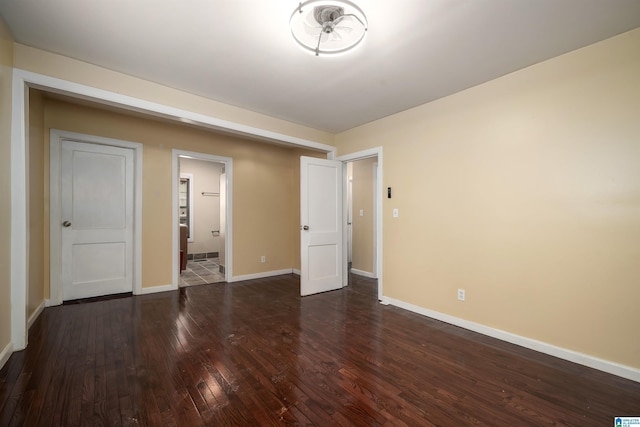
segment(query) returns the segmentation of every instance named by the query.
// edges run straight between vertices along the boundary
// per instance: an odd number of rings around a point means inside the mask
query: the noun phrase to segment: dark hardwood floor
[[[217,284],[184,288],[179,291],[47,308],[31,328],[27,350],[13,354],[0,373],[0,426],[133,426],[270,425],[509,426],[611,426],[615,415],[640,415],[640,384],[547,356],[377,302],[375,282],[353,276],[351,286],[340,291],[300,298],[298,277],[289,275],[232,284]]]

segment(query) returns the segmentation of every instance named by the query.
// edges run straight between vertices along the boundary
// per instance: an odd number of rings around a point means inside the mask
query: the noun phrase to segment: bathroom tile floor
[[[196,260],[189,260],[187,263],[187,268],[180,273],[179,286],[182,287],[206,284],[214,283],[225,282],[225,275],[219,272],[219,258],[206,258],[208,259]]]

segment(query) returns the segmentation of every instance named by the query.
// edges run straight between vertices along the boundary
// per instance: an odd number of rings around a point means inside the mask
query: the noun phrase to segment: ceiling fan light
[[[343,53],[357,46],[362,40],[367,32],[368,26],[366,15],[356,4],[346,0],[310,0],[300,3],[293,12],[290,18],[290,27],[293,38],[302,48],[313,53],[317,56],[323,55]]]

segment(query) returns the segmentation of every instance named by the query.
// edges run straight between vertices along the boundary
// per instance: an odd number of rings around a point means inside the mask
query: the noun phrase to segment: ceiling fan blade
[[[317,22],[314,26],[305,21],[304,24],[304,29],[305,33],[309,35],[316,36],[322,31],[322,27],[317,24]]]
[[[338,30],[344,33],[350,33],[354,30],[353,29],[352,27],[342,26],[338,26],[336,27],[335,27],[334,31],[338,31]]]

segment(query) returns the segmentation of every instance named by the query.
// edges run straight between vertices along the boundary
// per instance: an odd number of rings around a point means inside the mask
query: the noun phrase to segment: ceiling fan
[[[290,21],[292,36],[304,49],[314,52],[316,56],[323,54],[334,54],[344,52],[351,49],[360,43],[366,33],[368,26],[365,14],[358,6],[351,2],[342,0],[330,1],[311,0],[299,4],[292,14]]]

